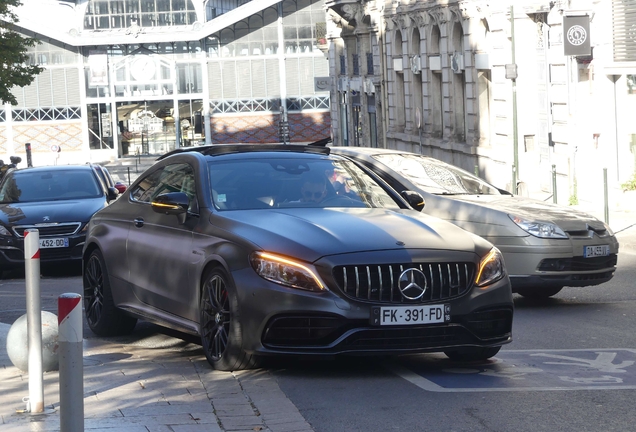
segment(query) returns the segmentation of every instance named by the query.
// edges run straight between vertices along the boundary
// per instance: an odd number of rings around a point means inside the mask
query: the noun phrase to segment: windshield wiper
[[[439,193],[434,193],[434,195],[442,195],[446,196],[459,195],[480,195],[478,194],[467,192],[441,192]]]

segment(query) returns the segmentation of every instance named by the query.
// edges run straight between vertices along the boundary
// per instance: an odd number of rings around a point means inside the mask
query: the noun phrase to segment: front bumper
[[[82,251],[85,241],[85,235],[68,237],[70,247],[58,248],[50,248],[40,249],[40,263],[77,262],[82,258]],[[12,238],[0,238],[0,269],[11,269],[20,267],[25,265],[24,248],[24,241],[22,238],[18,239]]]
[[[580,238],[574,238],[559,240],[542,239],[531,236],[526,237],[486,238],[498,247],[503,254],[507,270],[509,274],[513,292],[521,288],[529,288],[538,286],[547,287],[563,287],[567,286],[578,287],[601,284],[612,279],[616,268],[619,244],[615,236]],[[605,257],[584,258],[583,253],[586,246],[597,246],[599,245],[609,245],[610,255]]]
[[[442,324],[383,326],[375,326],[370,323],[373,309],[379,303],[353,300],[335,291],[316,293],[283,287],[254,277],[254,272],[250,269],[233,273],[239,293],[243,346],[246,351],[261,355],[276,354],[307,355],[369,354],[385,355],[430,352],[439,352],[460,347],[482,347],[499,346],[512,341],[513,302],[509,281],[507,277],[484,289],[473,287],[465,294],[442,303],[450,305],[450,320]]]

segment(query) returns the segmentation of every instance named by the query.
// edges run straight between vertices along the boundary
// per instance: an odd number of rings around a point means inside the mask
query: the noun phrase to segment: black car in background
[[[98,164],[94,164],[93,166],[100,178],[107,188],[114,187],[121,195],[128,187],[123,183],[119,181],[115,181],[107,168]]]
[[[88,324],[93,333],[103,336],[130,333],[138,318],[199,336],[209,363],[221,371],[254,367],[264,355],[401,354],[442,351],[454,359],[480,360],[494,356],[503,344],[510,342],[513,313],[512,293],[500,252],[488,242],[449,223],[415,211],[399,194],[343,157],[331,155],[328,148],[286,145],[218,145],[179,149],[164,156],[136,180],[120,198],[94,215],[88,227],[83,266],[84,307]],[[337,186],[340,175],[352,179],[345,192]],[[413,204],[422,199],[418,194],[403,194]]]
[[[38,229],[40,240],[40,259],[42,264],[57,262],[73,261],[80,262],[87,224],[92,215],[117,197],[118,193],[114,188],[105,188],[92,165],[80,165],[76,166],[54,166],[34,167],[9,170],[0,183],[0,271],[8,270],[24,265],[24,231],[28,229]]]

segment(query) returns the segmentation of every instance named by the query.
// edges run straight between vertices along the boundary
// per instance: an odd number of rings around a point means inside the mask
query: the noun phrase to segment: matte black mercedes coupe
[[[118,200],[92,217],[83,254],[84,303],[88,324],[94,333],[104,336],[130,333],[138,318],[200,336],[206,357],[217,370],[235,370],[254,367],[264,355],[400,354],[444,351],[451,359],[484,359],[494,356],[511,338],[513,307],[510,284],[500,252],[490,243],[447,222],[423,214],[409,207],[423,201],[417,193],[397,194],[379,179],[342,157],[330,154],[330,148],[286,145],[215,145],[180,149],[162,156]],[[339,181],[348,178],[346,187]]]

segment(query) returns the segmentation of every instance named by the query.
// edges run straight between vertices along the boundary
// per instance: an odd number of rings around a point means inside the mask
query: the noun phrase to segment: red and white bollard
[[[44,413],[43,370],[41,305],[40,284],[40,262],[39,231],[35,229],[27,229],[24,233],[25,280],[26,290],[27,322],[28,346],[28,383],[29,393],[27,411],[31,413]]]
[[[67,432],[82,432],[84,428],[83,367],[83,326],[81,302],[82,295],[74,293],[66,293],[58,296],[58,323],[60,403],[60,430]]]

